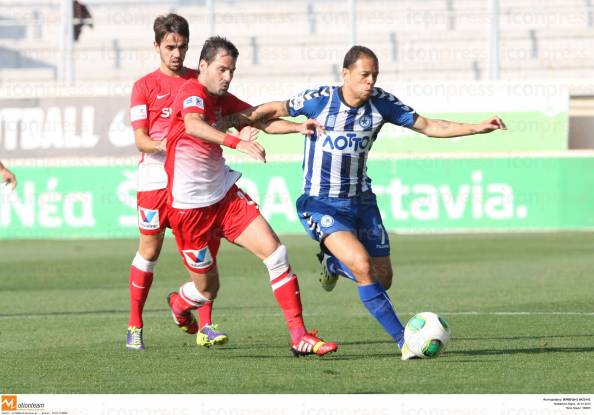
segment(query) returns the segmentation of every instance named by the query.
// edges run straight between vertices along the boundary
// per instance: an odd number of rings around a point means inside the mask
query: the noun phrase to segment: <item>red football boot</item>
[[[310,332],[305,334],[297,343],[293,343],[291,347],[293,354],[297,357],[311,354],[315,354],[318,356],[322,356],[329,353],[337,351],[337,344],[333,342],[327,342],[317,337],[317,329]]]

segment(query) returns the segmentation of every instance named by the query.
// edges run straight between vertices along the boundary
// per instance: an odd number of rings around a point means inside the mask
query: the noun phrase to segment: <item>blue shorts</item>
[[[348,198],[340,198],[309,196],[304,194],[297,200],[296,205],[299,218],[305,230],[312,239],[322,242],[325,237],[337,231],[346,231],[354,233],[365,247],[371,257],[384,257],[390,255],[390,245],[388,235],[384,228],[375,195],[370,190],[356,197]]]

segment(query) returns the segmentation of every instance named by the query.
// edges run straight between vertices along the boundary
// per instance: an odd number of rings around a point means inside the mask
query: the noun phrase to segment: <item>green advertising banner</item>
[[[370,160],[369,171],[387,229],[392,232],[408,233],[419,232],[460,232],[594,229],[594,154],[587,157],[546,157]],[[135,195],[136,177],[135,165],[125,166],[32,167],[13,168],[19,179],[19,187],[13,192],[5,186],[0,186],[0,239],[39,239],[136,237],[138,233]],[[270,162],[265,165],[254,163],[233,163],[234,168],[244,173],[239,185],[257,201],[263,214],[279,233],[299,233],[303,231],[298,221],[294,206],[301,189],[301,162]]]

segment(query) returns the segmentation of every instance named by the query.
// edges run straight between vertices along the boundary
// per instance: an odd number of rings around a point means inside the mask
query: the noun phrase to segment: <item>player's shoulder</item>
[[[158,76],[158,69],[144,75],[136,80],[134,84],[136,86],[147,86],[154,83],[157,80]]]
[[[337,86],[318,86],[320,87],[310,88],[303,91],[299,94],[305,101],[317,99],[321,99],[330,97],[336,87]]]
[[[393,94],[383,89],[378,87],[374,87],[371,94],[371,98],[374,100],[379,101],[377,100],[382,101],[394,102],[396,103],[401,101]]]

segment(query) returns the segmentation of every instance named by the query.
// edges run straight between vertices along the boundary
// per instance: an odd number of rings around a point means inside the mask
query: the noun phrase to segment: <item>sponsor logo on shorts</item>
[[[328,215],[323,215],[320,220],[320,224],[321,226],[326,228],[330,227],[334,224],[334,220],[332,216]]]
[[[199,250],[184,250],[182,251],[187,263],[190,267],[198,270],[202,270],[207,268],[211,266],[213,262],[213,258],[207,246]]]
[[[157,210],[147,209],[140,207],[138,209],[138,223],[140,228],[146,230],[151,230],[158,229],[160,225],[159,218],[159,211]]]

